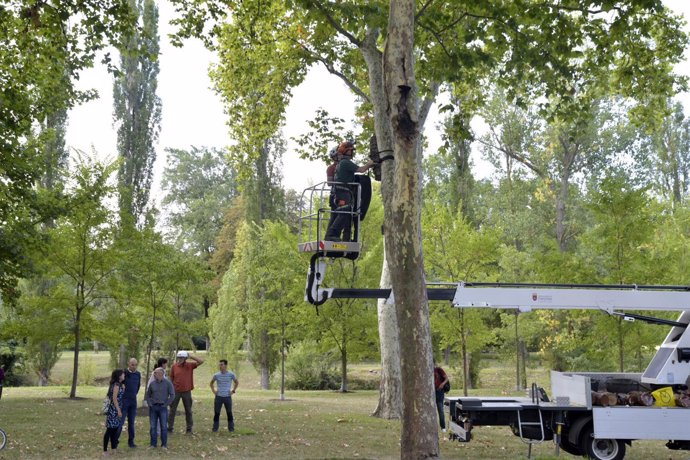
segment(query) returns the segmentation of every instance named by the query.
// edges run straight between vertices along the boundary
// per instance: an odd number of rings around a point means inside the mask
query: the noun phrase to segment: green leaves
[[[279,1],[263,2],[250,1],[241,3],[234,9],[232,23],[225,25],[218,44],[220,63],[210,72],[216,88],[225,101],[231,137],[238,143],[231,147],[231,156],[242,178],[246,178],[251,174],[253,161],[259,156],[265,142],[276,134],[283,121],[284,113],[290,97],[290,89],[301,82],[306,72],[302,64],[303,55],[297,38],[303,32],[298,25],[299,16],[291,17],[292,23],[286,20],[287,9],[284,3]]]
[[[113,88],[114,122],[117,129],[117,146],[118,154],[121,159],[118,175],[119,205],[121,220],[125,222],[141,223],[147,210],[149,196],[153,175],[153,166],[156,157],[155,146],[160,129],[161,115],[161,102],[156,93],[159,68],[158,8],[153,0],[129,0],[130,8],[142,22],[142,31],[136,30],[126,36],[124,46],[119,47],[121,72],[115,78]]]
[[[24,257],[36,235],[31,229],[35,223],[52,218],[55,210],[48,209],[33,188],[46,168],[42,150],[47,137],[36,129],[48,118],[93,95],[90,91],[78,92],[73,85],[81,70],[92,65],[97,51],[112,43],[119,43],[125,32],[133,28],[135,23],[125,0],[98,1],[94,0],[77,1],[71,0],[53,3],[18,0],[4,6],[0,12],[0,80],[0,151],[4,152],[0,158],[0,227],[4,227],[3,236],[0,240],[0,287],[6,300],[15,297],[15,278],[31,270]]]
[[[321,160],[327,163],[332,161],[329,155],[330,148],[336,148],[344,138],[353,138],[352,133],[345,130],[343,124],[345,120],[336,116],[331,116],[325,109],[321,108],[316,111],[314,119],[306,121],[310,129],[305,134],[293,139],[299,147],[298,152],[300,158],[308,159],[313,161],[317,160]]]
[[[263,226],[244,223],[238,233],[234,259],[224,277],[219,292],[218,306],[212,310],[210,322],[213,352],[236,360],[241,345],[248,339],[253,346],[249,357],[256,368],[271,373],[278,361],[278,352],[284,339],[289,339],[293,336],[294,318],[303,296],[301,282],[303,267],[298,263],[285,263],[286,260],[300,261],[296,251],[296,238],[284,223],[265,221]]]
[[[166,150],[168,163],[163,173],[162,188],[167,192],[161,204],[168,209],[168,222],[178,246],[209,261],[216,249],[216,239],[223,225],[223,213],[238,194],[237,173],[226,164],[225,151],[220,149],[192,147],[188,150],[170,148]]]

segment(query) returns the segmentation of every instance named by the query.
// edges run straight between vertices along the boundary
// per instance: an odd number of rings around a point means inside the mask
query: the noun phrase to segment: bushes
[[[380,379],[372,379],[358,378],[348,377],[348,391],[369,390],[379,390],[380,384]]]
[[[318,351],[316,342],[312,341],[307,341],[297,345],[291,349],[286,365],[287,382],[286,383],[288,389],[299,390],[318,390],[335,389],[339,388],[340,383],[335,368],[335,359],[331,353],[322,353]]]
[[[23,382],[22,375],[25,370],[23,365],[24,351],[14,343],[10,342],[11,343],[4,343],[0,345],[0,365],[4,365],[5,373],[5,379],[4,384],[7,386],[14,386]]]

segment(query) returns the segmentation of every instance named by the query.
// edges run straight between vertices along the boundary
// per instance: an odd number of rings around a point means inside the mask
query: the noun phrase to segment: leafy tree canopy
[[[107,45],[120,43],[126,32],[136,26],[126,0],[69,0],[57,2],[14,0],[0,5],[0,89],[0,236],[0,288],[5,299],[11,300],[16,294],[16,278],[31,269],[24,257],[35,236],[34,224],[53,217],[55,203],[45,198],[33,188],[45,168],[42,146],[51,136],[49,132],[35,133],[35,129],[49,116],[95,96],[94,91],[78,91],[74,85],[82,70],[91,66],[98,52]],[[104,60],[110,67],[110,56],[106,52]]]

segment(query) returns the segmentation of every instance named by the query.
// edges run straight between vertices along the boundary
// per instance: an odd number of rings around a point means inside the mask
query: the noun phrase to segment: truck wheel
[[[583,453],[578,446],[572,443],[571,443],[565,436],[561,438],[560,444],[560,448],[565,452],[575,456],[582,456]]]
[[[580,440],[580,448],[582,453],[587,457],[594,460],[622,460],[625,455],[625,444],[622,440],[608,439],[595,439],[593,436],[593,426],[588,426],[581,431]]]

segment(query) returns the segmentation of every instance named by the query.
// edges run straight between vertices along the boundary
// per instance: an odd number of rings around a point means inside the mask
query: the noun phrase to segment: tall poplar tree
[[[145,212],[149,197],[156,154],[154,146],[159,134],[161,117],[161,100],[156,94],[157,86],[159,45],[158,24],[159,13],[155,0],[129,0],[130,8],[138,13],[142,29],[130,35],[124,47],[120,48],[120,63],[121,73],[115,78],[113,90],[114,100],[114,120],[117,127],[117,148],[121,163],[118,173],[119,209],[121,222],[130,221],[135,224],[141,219]]]
[[[671,200],[675,209],[684,203],[690,182],[690,119],[684,116],[682,104],[677,101],[674,105],[669,101],[670,113],[660,124],[658,128],[652,135],[650,140],[652,155],[642,160],[649,163],[649,171],[656,189],[664,196]]]

